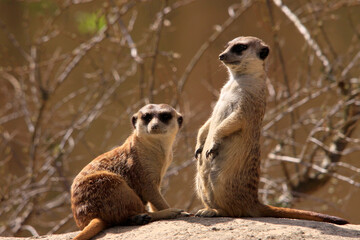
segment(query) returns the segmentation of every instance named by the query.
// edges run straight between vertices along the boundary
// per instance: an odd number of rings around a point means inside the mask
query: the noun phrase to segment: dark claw
[[[206,151],[206,158],[208,159],[210,156],[211,154],[213,159],[218,155],[219,144],[214,144],[212,148],[211,149]]]
[[[207,150],[206,153],[206,158],[208,159],[211,153],[212,155],[213,151],[211,148],[211,150]]]
[[[197,149],[195,153],[195,159],[199,158],[198,157],[198,155],[200,155],[202,153],[203,149],[203,147],[201,147]]]

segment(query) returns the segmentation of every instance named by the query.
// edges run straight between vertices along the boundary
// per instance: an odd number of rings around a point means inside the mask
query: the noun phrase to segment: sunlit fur
[[[73,239],[80,240],[89,239],[104,229],[114,225],[137,224],[143,224],[160,219],[173,218],[179,215],[182,211],[178,209],[172,209],[160,193],[161,180],[172,160],[172,146],[176,135],[181,125],[182,116],[173,108],[164,104],[159,105],[149,104],[138,111],[132,118],[134,129],[133,133],[127,138],[124,144],[112,150],[97,157],[86,166],[82,170],[75,178],[71,190],[71,201],[74,218],[77,225],[82,231]],[[159,122],[156,113],[166,111],[172,114],[171,120],[166,123]],[[151,112],[155,116],[148,124],[141,120],[143,115]],[[144,207],[148,202],[152,210],[157,212],[147,212]]]
[[[264,62],[269,52],[268,46],[260,39],[253,37],[239,37],[229,42],[224,52],[220,54],[220,58],[227,68],[229,73],[229,79],[222,89],[218,100],[210,117],[200,129],[198,133],[195,155],[198,161],[197,166],[196,187],[198,195],[205,207],[197,212],[197,216],[207,217],[220,216],[240,217],[247,216],[258,217],[263,216],[295,218],[331,222],[339,224],[347,223],[347,221],[339,218],[307,211],[274,207],[261,204],[258,199],[258,191],[260,168],[260,139],[262,123],[266,105],[266,74],[264,68]],[[247,49],[238,54],[230,51],[235,44],[246,44]]]
[[[239,37],[234,39],[227,44],[227,47],[220,55],[224,54],[225,58],[223,62],[227,68],[231,77],[237,79],[243,78],[240,75],[248,75],[252,78],[260,79],[264,78],[265,74],[264,69],[264,61],[258,57],[258,53],[262,47],[269,47],[259,39],[252,37]],[[235,44],[243,44],[249,46],[245,51],[244,50],[240,56],[230,51]],[[232,64],[233,61],[236,64]]]

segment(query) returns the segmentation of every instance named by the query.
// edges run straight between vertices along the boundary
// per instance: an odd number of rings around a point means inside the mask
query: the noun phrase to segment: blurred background
[[[174,150],[174,160],[163,182],[163,193],[171,206],[194,212],[202,206],[194,193],[195,164],[193,156],[197,131],[209,116],[222,86],[227,79],[226,69],[217,59],[226,42],[238,36],[252,35],[263,39],[272,48],[267,63],[268,77],[268,101],[262,136],[262,171],[259,195],[263,203],[316,211],[343,217],[354,223],[360,223],[360,96],[360,1],[348,0],[306,0],[292,1],[270,0],[104,0],[52,0],[0,0],[0,236],[33,236],[77,230],[71,214],[69,190],[73,179],[80,170],[96,156],[121,144],[132,132],[130,116],[147,103],[169,103],[184,115],[184,126],[178,136]]]

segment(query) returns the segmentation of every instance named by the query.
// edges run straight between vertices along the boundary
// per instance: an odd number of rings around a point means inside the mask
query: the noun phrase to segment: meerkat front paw
[[[195,216],[200,217],[215,217],[219,216],[219,214],[217,210],[208,208],[203,208],[205,209],[200,209],[195,215]]]
[[[174,218],[178,217],[185,216],[185,212],[186,213],[184,210],[173,208],[169,208],[168,210],[170,213],[169,218]]]
[[[170,208],[170,211],[174,213],[175,217],[174,215],[174,219],[176,217],[188,217],[193,216],[193,214],[186,212],[183,210],[178,209]]]
[[[206,158],[209,159],[211,155],[212,160],[213,159],[218,155],[219,152],[220,144],[221,143],[215,142],[211,145],[210,149],[206,151]]]
[[[189,217],[194,216],[194,214],[187,212],[183,211],[185,212],[181,212],[180,217]]]

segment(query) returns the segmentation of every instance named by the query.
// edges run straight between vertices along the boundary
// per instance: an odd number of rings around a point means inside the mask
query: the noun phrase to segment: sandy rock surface
[[[141,226],[121,226],[108,229],[96,236],[94,239],[108,240],[123,239],[138,239],[150,240],[155,239],[160,240],[179,239],[183,240],[194,239],[209,239],[213,240],[226,239],[306,239],[360,239],[360,225],[356,225],[350,224],[341,226],[332,224],[309,221],[286,219],[264,218],[205,218],[190,217],[186,218],[181,218],[173,220],[160,221]],[[76,236],[77,232],[30,238],[29,239],[69,240]],[[17,239],[22,240],[27,238],[0,238],[0,240],[8,239],[13,240]]]

